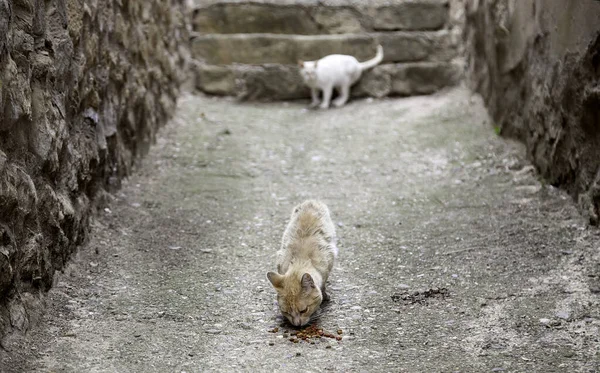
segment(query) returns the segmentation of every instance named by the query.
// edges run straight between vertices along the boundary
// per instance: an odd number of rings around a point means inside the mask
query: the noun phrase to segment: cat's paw
[[[337,99],[332,102],[333,106],[337,107],[341,107],[345,104],[347,100],[343,99],[344,100]]]
[[[327,109],[329,108],[329,104],[323,103],[322,102],[319,106],[320,109],[323,110]]]
[[[315,109],[319,106],[319,102],[317,101],[315,102],[311,102],[308,107],[310,109]]]

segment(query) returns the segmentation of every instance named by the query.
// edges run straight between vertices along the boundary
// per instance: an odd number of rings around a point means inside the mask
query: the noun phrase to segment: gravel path
[[[190,96],[182,99],[177,115],[143,164],[94,223],[91,241],[56,280],[44,319],[24,336],[13,335],[0,350],[0,372],[197,372],[202,371],[487,372],[599,372],[600,232],[585,225],[568,196],[538,181],[521,146],[496,136],[479,100],[461,88],[431,97],[354,101],[341,110],[307,111],[298,103],[240,104],[229,100]],[[340,255],[329,281],[332,300],[324,308],[317,325],[343,339],[324,338],[293,343],[292,328],[282,324],[265,272],[275,269],[274,256],[292,207],[306,198],[319,198],[328,204],[338,231]]]

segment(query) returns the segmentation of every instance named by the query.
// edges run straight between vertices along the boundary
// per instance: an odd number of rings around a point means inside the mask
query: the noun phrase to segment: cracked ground
[[[355,100],[340,110],[308,111],[299,103],[252,104],[192,95],[182,98],[176,115],[136,171],[93,221],[91,239],[55,279],[43,318],[25,333],[11,335],[0,350],[1,372],[202,372],[206,371],[462,372],[600,372],[600,234],[580,217],[571,197],[539,180],[521,145],[497,136],[479,99],[461,88],[431,96],[380,100]],[[275,254],[293,205],[309,198],[319,198],[329,205],[339,238],[340,255],[329,280],[331,301],[323,307],[316,326],[341,338],[316,338],[306,341],[293,336],[297,332],[280,318],[266,272],[275,269]]]

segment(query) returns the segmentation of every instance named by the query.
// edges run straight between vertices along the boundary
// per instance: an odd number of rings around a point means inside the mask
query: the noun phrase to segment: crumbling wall
[[[600,1],[592,0],[565,1],[561,0],[466,0],[466,21],[465,36],[471,87],[482,95],[496,124],[504,135],[518,138],[526,143],[529,155],[541,174],[549,183],[566,189],[575,199],[592,224],[598,224],[600,211]]]
[[[25,331],[41,300],[40,294],[51,286],[54,272],[63,267],[72,252],[87,239],[90,215],[106,191],[118,187],[121,179],[129,173],[136,159],[147,151],[159,127],[166,122],[173,110],[186,72],[189,35],[186,6],[182,0],[155,0],[133,1],[109,0],[0,0],[0,336],[14,328]]]

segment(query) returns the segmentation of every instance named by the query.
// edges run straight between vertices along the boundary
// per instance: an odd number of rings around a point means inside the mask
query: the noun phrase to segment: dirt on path
[[[11,335],[0,350],[0,372],[171,372],[238,371],[442,372],[600,372],[600,231],[587,227],[568,196],[538,181],[520,146],[496,136],[479,100],[461,88],[429,97],[354,101],[340,110],[308,111],[299,103],[243,104],[224,99],[189,96],[181,100],[177,115],[143,164],[94,223],[92,240],[56,278],[43,321],[24,335]],[[329,286],[332,299],[322,312],[317,325],[341,338],[325,338],[294,342],[293,329],[281,322],[266,272],[275,269],[274,255],[293,205],[309,198],[319,198],[328,204],[338,231],[340,252]]]

